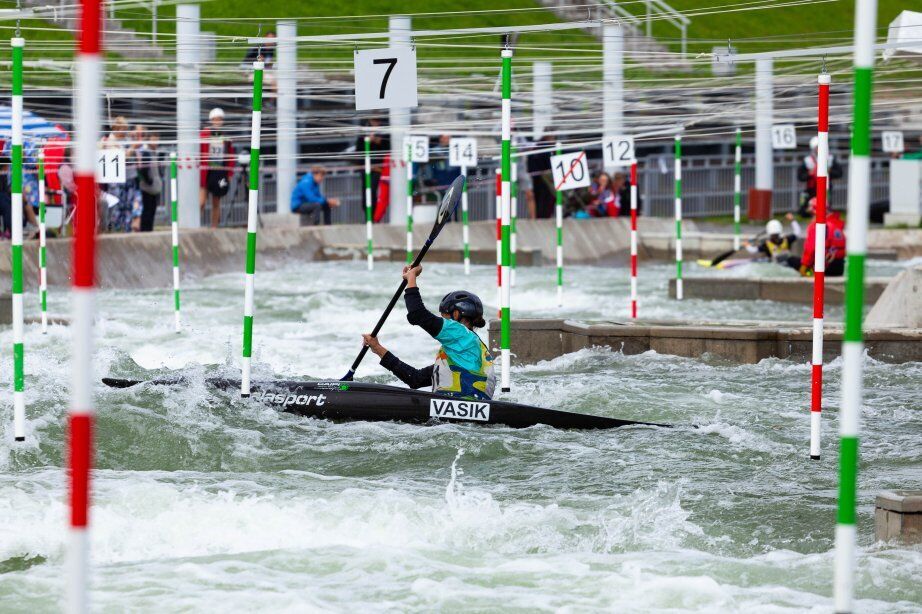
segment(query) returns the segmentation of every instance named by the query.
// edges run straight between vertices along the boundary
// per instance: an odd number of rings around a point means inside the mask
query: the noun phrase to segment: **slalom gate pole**
[[[46,217],[46,199],[45,170],[44,165],[45,159],[44,150],[39,150],[38,155],[38,184],[39,206],[39,260],[40,274],[39,285],[41,316],[41,330],[43,334],[47,333],[47,255],[46,248],[47,240]]]
[[[77,200],[74,218],[74,232],[72,260],[72,310],[71,403],[68,420],[68,453],[67,458],[69,482],[70,532],[67,550],[65,610],[72,614],[88,612],[90,472],[93,458],[92,436],[94,415],[93,390],[93,330],[95,315],[95,270],[97,215],[95,174],[96,150],[101,131],[101,93],[104,67],[101,48],[103,12],[101,0],[81,0],[76,59],[75,94],[75,179]]]
[[[174,299],[174,316],[175,330],[178,334],[181,330],[180,307],[180,282],[179,259],[179,236],[178,213],[178,190],[177,167],[177,157],[176,152],[170,152],[170,187],[171,209],[172,255],[172,264]]]
[[[406,212],[407,226],[406,249],[406,262],[408,265],[413,263],[413,167],[411,146],[407,147],[407,193]]]
[[[681,135],[675,135],[675,219],[676,229],[675,250],[676,272],[676,299],[683,300],[682,257],[682,196],[681,173]]]
[[[462,227],[463,249],[463,258],[465,275],[470,275],[470,254],[469,231],[469,220],[468,197],[467,176],[468,172],[466,166],[461,166],[461,173],[465,179],[462,194],[461,207],[462,205]]]
[[[365,177],[364,177],[366,220],[367,260],[367,267],[368,271],[373,271],[374,266],[373,249],[372,197],[371,157],[370,152],[370,136],[364,136],[364,159]]]
[[[735,145],[734,184],[734,235],[733,246],[734,250],[739,250],[741,246],[741,143],[741,129],[737,127],[735,135],[736,141]]]
[[[517,159],[512,159],[511,164],[511,173],[510,238],[510,281],[511,287],[515,287],[516,281],[517,226],[518,192]],[[516,153],[514,146],[511,150],[513,155]]]
[[[502,97],[501,120],[502,125],[501,164],[501,299],[500,307],[501,313],[501,392],[510,392],[510,316],[511,282],[511,230],[510,226],[512,186],[511,141],[511,87],[513,50],[506,48],[501,51],[502,65]]]
[[[837,521],[835,538],[834,609],[838,612],[853,612],[855,552],[857,539],[856,516],[860,410],[863,402],[863,323],[864,283],[870,192],[871,126],[874,50],[876,36],[877,0],[857,0],[854,31],[854,69],[852,151],[849,173],[847,227],[847,259],[844,324],[842,345],[843,363],[841,378],[841,395],[839,421],[840,443],[840,467]]]
[[[637,159],[631,161],[630,174],[631,185],[630,190],[631,231],[630,240],[630,265],[631,269],[630,274],[630,317],[636,319],[638,314],[637,303],[637,256],[638,246],[637,223]]]
[[[558,189],[555,196],[556,236],[557,241],[556,250],[557,278],[557,290],[558,308],[563,306],[563,193]],[[556,144],[556,155],[561,155],[562,151],[562,144],[558,141]]]
[[[816,180],[815,243],[813,309],[813,341],[811,384],[810,457],[815,460],[820,460],[821,438],[821,419],[823,368],[824,292],[828,169],[828,121],[830,76],[824,72],[818,76],[818,147]]]
[[[260,57],[254,63],[251,142],[249,178],[246,269],[245,290],[241,395],[247,398],[250,394],[250,384],[252,349],[256,247],[258,220],[258,202],[262,93],[264,63]]]
[[[12,308],[14,379],[13,403],[14,409],[14,440],[24,442],[25,436],[24,365],[24,338],[23,285],[22,251],[23,247],[23,198],[22,194],[23,172],[23,67],[24,38],[19,38],[18,34],[10,40],[12,55],[12,129],[11,152],[11,253]]]
[[[496,278],[497,288],[497,317],[501,319],[502,311],[501,307],[502,305],[502,167],[495,168],[495,191],[496,243],[496,266],[497,274]]]

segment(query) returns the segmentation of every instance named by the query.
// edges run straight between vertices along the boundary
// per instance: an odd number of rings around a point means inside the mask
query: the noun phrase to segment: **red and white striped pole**
[[[90,469],[92,464],[93,390],[92,362],[95,303],[95,236],[97,227],[95,169],[96,147],[100,137],[101,93],[104,66],[101,53],[102,9],[100,0],[81,0],[80,23],[77,46],[75,97],[75,176],[77,203],[74,221],[75,231],[72,260],[72,326],[71,403],[68,428],[68,461],[70,473],[70,534],[66,578],[66,610],[75,613],[86,612],[89,608],[88,590],[89,564],[88,544]]]
[[[496,253],[497,275],[497,311],[498,317],[501,317],[502,294],[502,172],[501,168],[497,167],[496,172]]]
[[[810,458],[816,460],[820,459],[822,387],[823,368],[824,290],[826,244],[826,225],[828,166],[828,130],[829,90],[832,77],[824,72],[818,76],[818,135],[815,215],[814,297],[812,369],[811,384],[811,409]]]
[[[630,318],[637,318],[637,253],[638,247],[637,224],[637,164],[636,159],[632,161],[630,169],[630,209],[631,217],[630,252],[630,265],[631,269],[630,288]]]

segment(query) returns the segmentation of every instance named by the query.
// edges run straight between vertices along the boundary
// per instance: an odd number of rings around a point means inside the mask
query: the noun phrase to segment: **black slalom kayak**
[[[445,421],[479,424],[499,424],[514,428],[524,428],[541,424],[562,429],[607,429],[636,425],[667,427],[671,425],[627,420],[555,410],[496,400],[485,402],[461,400],[439,394],[378,384],[331,380],[327,381],[275,381],[253,382],[251,386],[251,398],[279,410],[300,415],[337,421],[396,421],[421,424]],[[206,383],[221,390],[240,391],[240,380],[209,378]],[[102,383],[115,388],[127,388],[144,382],[133,380],[104,378]],[[153,380],[149,383],[167,385],[183,383],[181,378]]]

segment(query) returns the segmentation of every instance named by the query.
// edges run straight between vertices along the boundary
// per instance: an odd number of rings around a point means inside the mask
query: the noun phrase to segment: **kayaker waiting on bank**
[[[746,241],[745,248],[751,254],[761,254],[768,257],[771,261],[780,264],[799,270],[801,262],[800,257],[792,254],[793,246],[801,236],[801,227],[792,214],[788,213],[785,218],[791,223],[791,232],[785,235],[781,222],[777,220],[770,220],[766,225],[765,233],[768,237],[757,244]]]
[[[433,391],[465,399],[488,400],[492,398],[495,385],[493,358],[488,349],[474,330],[485,326],[482,303],[476,295],[465,291],[451,292],[442,299],[439,308],[441,317],[432,313],[424,306],[417,283],[417,278],[422,272],[422,266],[412,268],[405,266],[403,276],[407,283],[404,295],[409,323],[420,327],[442,344],[438,351],[433,365],[418,369],[404,363],[382,346],[376,337],[364,333],[363,340],[372,352],[381,358],[380,364],[390,371],[411,388],[416,389],[431,385]]]

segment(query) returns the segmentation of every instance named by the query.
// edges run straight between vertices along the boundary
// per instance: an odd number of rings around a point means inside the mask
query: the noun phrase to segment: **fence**
[[[682,180],[683,188],[683,216],[689,218],[733,215],[733,156],[685,156],[683,160]],[[674,213],[674,181],[672,156],[654,155],[644,159],[638,164],[642,215],[670,218]],[[331,166],[323,184],[324,195],[341,199],[341,206],[333,210],[332,223],[365,223],[363,174],[353,168],[339,168]],[[774,166],[773,208],[775,212],[796,211],[803,183],[796,178],[802,157],[785,155],[775,157]],[[495,196],[494,167],[484,166],[469,174],[469,207],[471,221],[495,219]],[[222,226],[242,226],[246,224],[248,171],[244,166],[235,173],[229,192],[222,202]],[[872,163],[871,192],[872,202],[887,200],[889,196],[889,159],[874,159]],[[274,167],[263,167],[260,186],[260,213],[274,213],[278,209]],[[843,170],[843,177],[833,181],[830,202],[834,207],[845,209],[847,197],[848,160],[837,157]],[[754,184],[755,170],[754,155],[742,158],[742,178],[744,205],[748,188]],[[418,202],[436,202],[441,192],[436,188],[424,187],[418,190]],[[158,223],[168,223],[168,195],[165,189],[162,199],[164,205],[158,212]],[[525,198],[518,198],[518,216],[527,216]],[[202,214],[202,225],[207,225],[210,218],[210,204]],[[287,207],[289,196],[284,195],[281,206]],[[299,170],[299,175],[309,170],[305,167]]]

